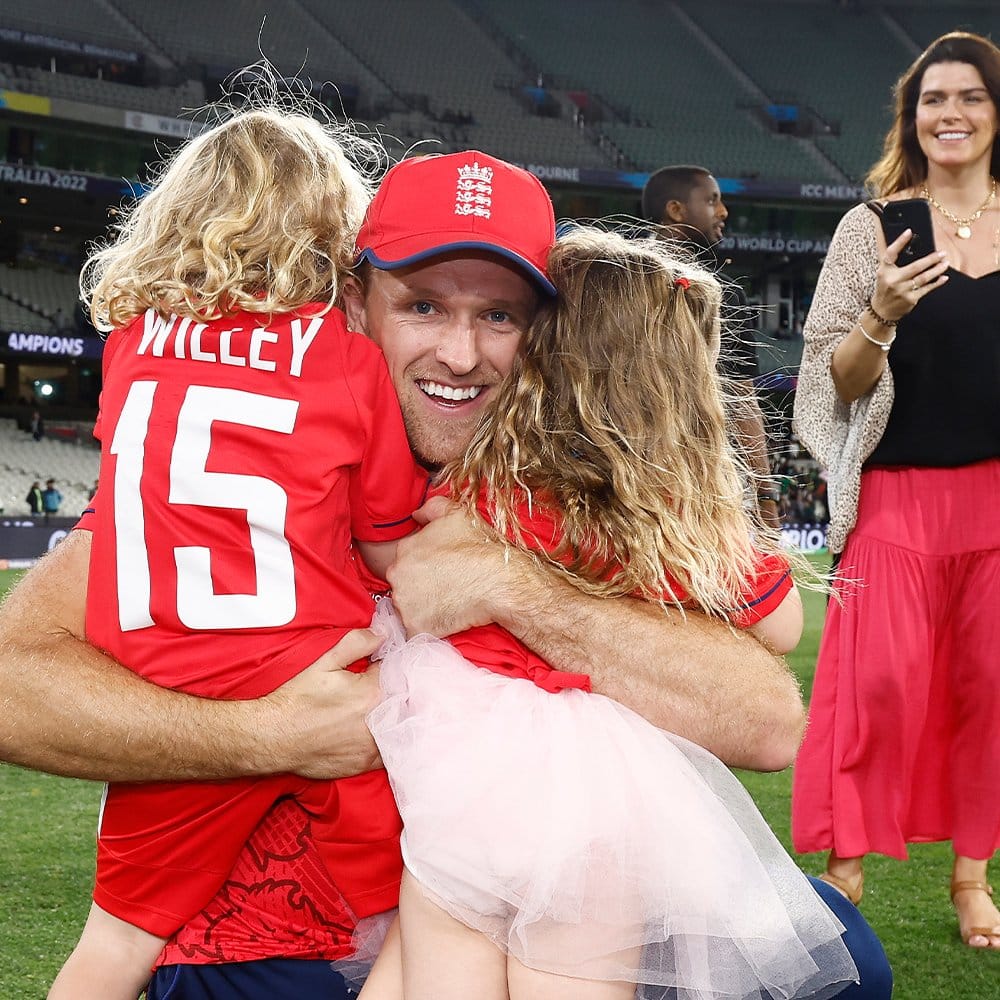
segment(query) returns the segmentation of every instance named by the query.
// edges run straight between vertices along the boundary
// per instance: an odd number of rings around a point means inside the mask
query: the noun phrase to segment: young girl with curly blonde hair
[[[407,641],[384,601],[376,617],[390,634],[381,667],[382,701],[369,718],[404,821],[401,910],[362,993],[365,1000],[622,998],[681,997],[832,997],[857,975],[836,921],[775,839],[737,779],[707,751],[653,726],[615,701],[590,692],[586,677],[556,672],[497,625],[479,627],[442,641],[423,634]],[[488,533],[527,553],[575,586],[602,596],[632,595],[657,605],[697,608],[755,632],[783,652],[797,643],[802,618],[786,561],[748,515],[740,469],[726,433],[722,387],[717,374],[720,287],[709,273],[674,256],[665,244],[580,227],[558,241],[549,258],[549,276],[559,294],[534,320],[519,360],[463,459],[446,470],[454,496]]]
[[[349,629],[368,626],[375,607],[351,560],[352,538],[373,570],[384,573],[397,539],[415,527],[410,515],[421,502],[427,478],[413,462],[385,361],[371,341],[350,332],[336,303],[372,186],[347,153],[371,159],[374,146],[298,111],[269,106],[237,113],[187,142],[124,219],[109,244],[93,253],[83,270],[82,289],[98,329],[111,332],[104,351],[104,384],[95,434],[103,444],[93,535],[86,624],[88,640],[154,683],[210,698],[251,699],[272,691],[332,648]],[[214,897],[251,832],[277,799],[293,795],[312,817],[317,845],[352,913],[361,917],[394,905],[399,879],[398,818],[381,771],[336,782],[307,781],[290,775],[218,782],[109,785],[101,807],[94,903],[80,942],[57,978],[49,997],[133,1000],[143,987],[164,940]],[[366,810],[372,818],[361,835],[350,819]],[[359,837],[368,836],[364,866],[354,863]]]

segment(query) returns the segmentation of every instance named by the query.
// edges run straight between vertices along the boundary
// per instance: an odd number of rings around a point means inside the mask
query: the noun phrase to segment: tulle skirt
[[[858,974],[840,935],[843,929],[784,851],[736,777],[707,751],[657,728],[609,698],[574,690],[551,694],[524,680],[505,677],[471,664],[448,643],[423,634],[407,641],[388,601],[382,601],[372,627],[390,636],[382,648],[382,700],[367,720],[386,766],[404,823],[403,854],[406,865],[435,903],[527,966],[566,976],[637,983],[642,998],[822,998],[834,995]]]

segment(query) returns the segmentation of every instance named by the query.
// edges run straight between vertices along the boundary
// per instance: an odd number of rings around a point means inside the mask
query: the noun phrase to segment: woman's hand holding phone
[[[944,251],[935,251],[909,263],[898,266],[899,257],[914,234],[908,227],[888,246],[882,256],[876,275],[876,287],[871,299],[872,308],[878,315],[891,322],[895,322],[907,315],[924,296],[947,282],[949,262]]]

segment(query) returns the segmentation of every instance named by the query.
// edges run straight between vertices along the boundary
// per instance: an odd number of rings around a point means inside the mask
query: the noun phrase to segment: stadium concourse
[[[716,174],[730,213],[721,247],[728,275],[740,282],[758,312],[760,384],[777,449],[786,438],[803,320],[832,230],[846,207],[864,196],[861,183],[888,123],[891,81],[933,37],[959,26],[1000,38],[1000,6],[992,0],[887,2],[848,0],[524,0],[242,0],[237,19],[229,6],[193,0],[37,0],[30,4],[5,4],[0,19],[0,362],[0,417],[23,425],[36,408],[50,425],[92,422],[99,392],[101,342],[77,305],[76,277],[86,244],[104,233],[118,203],[140,191],[153,153],[198,128],[198,109],[219,98],[232,74],[266,56],[281,74],[307,81],[319,101],[380,134],[393,158],[412,152],[477,148],[525,165],[545,182],[562,217],[636,216],[644,179],[663,163],[704,163]],[[24,464],[4,437],[0,465],[3,506],[18,507]],[[84,488],[93,480],[88,469],[59,471],[48,454],[36,473]]]

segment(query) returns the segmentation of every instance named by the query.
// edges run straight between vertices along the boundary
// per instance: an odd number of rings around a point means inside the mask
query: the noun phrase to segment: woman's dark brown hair
[[[1000,49],[989,39],[968,32],[953,32],[940,37],[929,46],[895,84],[895,119],[885,139],[882,157],[871,170],[865,181],[876,196],[886,197],[902,190],[915,187],[926,180],[927,160],[918,142],[915,119],[922,81],[926,70],[932,65],[947,62],[969,64],[977,69],[996,108],[1000,109]],[[1000,175],[1000,143],[995,137],[991,163],[991,175]]]

